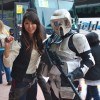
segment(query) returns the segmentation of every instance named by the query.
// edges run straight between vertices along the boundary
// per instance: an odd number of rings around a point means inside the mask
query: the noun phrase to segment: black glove
[[[69,73],[68,73],[67,77],[68,77],[73,81],[77,79],[83,78],[84,76],[83,72],[82,71],[80,68],[76,68],[73,72]]]

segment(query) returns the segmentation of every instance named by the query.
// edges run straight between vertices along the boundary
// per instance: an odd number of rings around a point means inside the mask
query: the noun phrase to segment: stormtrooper
[[[52,35],[49,39],[45,40],[48,41],[49,47],[50,50],[56,52],[59,57],[63,63],[62,68],[67,77],[69,77],[75,86],[76,90],[77,89],[80,77],[81,78],[83,78],[89,69],[90,68],[95,64],[94,58],[93,58],[90,47],[86,38],[85,35],[79,33],[75,33],[75,34],[71,31],[72,23],[72,19],[69,12],[65,9],[58,9],[60,10],[56,10],[51,17],[51,25],[54,31],[53,36]],[[79,99],[76,99],[75,94],[72,89],[68,82],[64,81],[64,78],[62,77],[62,73],[58,70],[56,66],[54,64],[50,69],[49,66],[51,65],[47,64],[44,69],[44,74],[42,75],[47,75],[49,78],[47,84],[48,91],[49,91],[52,97],[52,100],[77,100]],[[49,67],[49,70],[48,69]]]

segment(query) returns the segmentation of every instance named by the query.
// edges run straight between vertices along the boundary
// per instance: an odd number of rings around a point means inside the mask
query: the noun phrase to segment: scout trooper
[[[90,47],[85,36],[82,34],[76,33],[78,34],[73,34],[71,31],[72,23],[71,21],[72,19],[69,12],[65,9],[58,9],[60,10],[56,10],[51,17],[51,25],[54,31],[54,34],[57,34],[60,38],[61,36],[62,41],[56,44],[57,43],[52,43],[50,47],[51,52],[52,51],[55,51],[59,56],[61,60],[64,64],[62,66],[63,70],[67,77],[69,77],[77,89],[78,86],[77,81],[78,83],[77,79],[79,79],[85,76],[85,75],[91,66],[92,67],[95,63],[94,58],[93,58]],[[78,99],[75,99],[75,95],[69,84],[66,82],[64,82],[64,80],[62,76],[60,71],[58,70],[56,66],[53,66],[50,70],[48,76],[49,74],[49,79],[47,83],[47,87],[49,91],[51,94],[53,100],[74,100],[72,99],[76,100]]]

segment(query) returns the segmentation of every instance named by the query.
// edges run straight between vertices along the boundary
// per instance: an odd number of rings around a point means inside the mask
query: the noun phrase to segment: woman
[[[6,48],[4,54],[4,64],[6,65],[10,64],[8,65],[12,66],[12,74],[11,72],[12,78],[12,83],[9,95],[9,100],[36,100],[37,92],[37,85],[36,70],[39,64],[41,55],[43,50],[43,47],[41,33],[41,25],[38,16],[33,12],[26,12],[23,17],[22,26],[22,34],[20,39],[20,43],[19,43],[16,41],[13,40],[15,39],[11,36],[6,39],[5,48]]]
[[[4,42],[6,41],[4,41],[7,36],[9,36],[9,34],[7,30],[5,29],[3,21],[0,20],[0,38],[1,42],[0,51],[0,74],[1,72],[0,77],[0,82],[2,85],[2,71],[4,73],[5,71],[6,75],[6,78],[8,83],[6,84],[9,85],[11,84],[11,82],[12,79],[10,74],[11,73],[10,68],[6,68],[3,63],[3,55],[5,47]]]
[[[37,71],[37,77],[39,86],[40,86],[44,96],[45,100],[52,100],[51,97],[51,96],[47,89],[46,85],[46,81],[43,77],[42,73],[43,69],[43,67],[42,63],[40,63],[38,68]],[[42,34],[44,38],[42,39],[46,39],[46,31],[44,26],[42,24],[41,26],[42,30],[44,34]],[[31,11],[37,14],[37,11],[33,8],[29,8],[25,11],[30,12],[31,12]]]

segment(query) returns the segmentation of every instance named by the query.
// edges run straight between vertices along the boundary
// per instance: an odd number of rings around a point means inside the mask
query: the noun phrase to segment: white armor
[[[77,77],[76,73],[77,74],[78,74],[76,70],[76,72],[73,71],[78,68],[79,68],[79,72],[81,69],[81,73],[82,73],[84,77],[87,71],[88,71],[89,67],[93,66],[95,62],[94,63],[94,59],[91,53],[90,47],[85,36],[83,34],[79,34],[79,33],[73,35],[70,31],[72,26],[70,13],[65,9],[59,9],[54,12],[53,16],[51,16],[51,25],[56,34],[57,34],[63,38],[62,42],[58,44],[52,43],[51,47],[50,48],[51,51],[56,51],[56,52],[59,56],[60,57],[62,62],[64,62],[64,65],[62,66],[63,70],[67,76],[68,73],[73,73],[71,74],[76,75],[74,79],[79,78],[80,78],[83,76]],[[49,85],[53,90],[56,97],[59,98],[59,92],[61,97],[61,98],[68,99],[73,99],[74,97],[74,93],[71,87],[67,87],[61,86],[61,79],[60,75],[61,75],[60,71],[58,70],[56,66],[53,66],[49,72],[48,74],[49,76],[49,81],[51,81]],[[77,51],[80,56],[77,56],[75,52],[69,48],[73,45],[69,43],[69,39],[70,39],[72,35],[72,40],[73,44]],[[70,33],[71,34],[67,36],[66,35]],[[68,93],[69,90],[70,96]],[[65,35],[66,37],[64,38]]]

